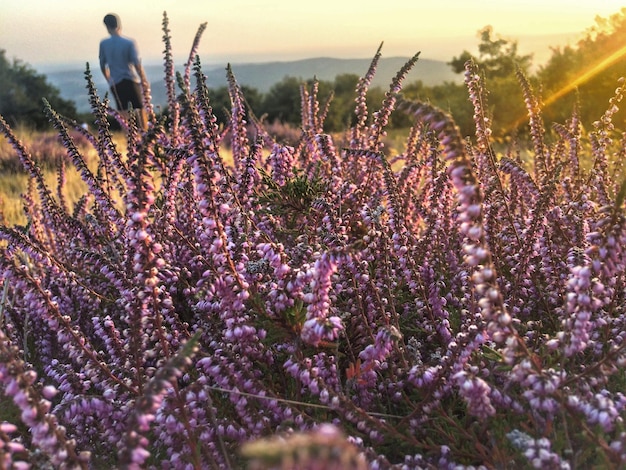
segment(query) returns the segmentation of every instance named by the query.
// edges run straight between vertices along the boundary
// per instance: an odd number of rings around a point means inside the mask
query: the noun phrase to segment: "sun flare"
[[[609,67],[623,57],[626,53],[626,44],[620,48],[597,62],[591,65],[586,69],[581,72],[578,76],[551,95],[543,102],[546,107],[557,101],[559,99],[577,88]]]

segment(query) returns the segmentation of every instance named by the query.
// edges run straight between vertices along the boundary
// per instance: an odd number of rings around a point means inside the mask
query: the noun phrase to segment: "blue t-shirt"
[[[135,82],[140,82],[137,72],[134,68],[139,65],[139,58],[136,46],[133,40],[117,35],[113,35],[108,38],[101,41],[99,51],[99,57],[101,68],[108,67],[113,83],[117,84],[126,78]]]

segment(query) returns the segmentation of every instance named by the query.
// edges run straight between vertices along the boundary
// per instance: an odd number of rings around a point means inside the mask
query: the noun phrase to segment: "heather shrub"
[[[32,159],[39,167],[45,170],[52,170],[56,169],[60,161],[66,158],[66,150],[59,138],[58,134],[51,131],[42,132],[27,130],[21,127],[16,133],[20,140],[26,144]],[[4,138],[0,145],[0,170],[4,173],[23,173],[25,170],[16,151]],[[86,137],[78,131],[71,129],[70,132],[76,146],[80,149],[87,160],[89,160],[90,155],[89,151],[92,147]]]
[[[275,120],[270,123],[265,123],[263,127],[266,132],[270,135],[272,139],[281,144],[292,146],[296,146],[301,137],[301,129],[288,123],[285,123]]]
[[[302,89],[302,131],[293,146],[275,140],[247,109],[233,73],[227,70],[232,108],[228,128],[217,127],[199,61],[193,58],[203,27],[199,30],[184,74],[174,77],[167,20],[164,16],[165,76],[169,99],[167,119],[156,118],[145,96],[151,124],[144,134],[99,99],[87,69],[86,76],[97,130],[81,131],[98,154],[98,168],[90,169],[64,121],[48,106],[47,112],[66,148],[64,163],[77,168],[90,191],[72,207],[65,200],[62,176],[54,189],[44,183],[39,165],[2,119],[0,125],[35,186],[26,228],[1,227],[0,391],[8,405],[0,429],[0,456],[5,464],[81,468],[486,468],[618,468],[626,463],[625,398],[624,195],[622,169],[626,140],[611,122],[623,93],[621,84],[592,131],[585,135],[574,110],[570,121],[545,129],[538,100],[522,74],[518,77],[526,100],[531,136],[530,159],[524,161],[518,148],[497,156],[491,146],[485,91],[474,64],[466,63],[466,84],[475,114],[476,136],[464,140],[449,116],[428,104],[399,101],[398,92],[417,55],[398,72],[378,110],[368,109],[365,99],[381,53],[380,48],[357,87],[356,124],[337,138],[323,133],[327,107],[319,104],[316,85]],[[387,154],[383,142],[391,113],[407,113],[414,121],[402,152]],[[129,136],[123,154],[113,140],[107,119],[110,113],[118,119]],[[230,133],[229,161],[225,160],[221,144]]]

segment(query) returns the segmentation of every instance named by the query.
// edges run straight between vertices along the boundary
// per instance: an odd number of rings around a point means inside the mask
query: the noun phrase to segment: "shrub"
[[[60,140],[58,134],[51,132],[46,132],[30,131],[22,128],[18,134],[21,141],[26,143],[29,152],[34,162],[44,170],[56,169],[60,161],[66,157],[67,151]],[[5,140],[0,147],[0,171],[13,173],[24,172],[24,168],[17,153]],[[85,155],[88,150],[92,148],[87,138],[81,132],[74,130],[70,130],[72,137],[75,144]]]
[[[90,191],[71,211],[51,195],[64,190],[45,187],[39,168],[3,120],[0,125],[38,188],[26,230],[0,226],[2,282],[0,389],[13,403],[13,421],[0,426],[0,456],[6,461],[46,462],[63,468],[240,468],[248,458],[252,468],[315,468],[315,464],[338,468],[578,468],[623,466],[626,460],[624,375],[625,351],[624,186],[620,175],[626,140],[613,130],[611,117],[623,92],[621,85],[584,146],[578,118],[554,126],[554,143],[549,144],[536,99],[524,77],[519,75],[529,114],[532,160],[524,162],[516,150],[498,158],[492,151],[484,90],[474,64],[466,64],[466,83],[475,112],[476,138],[464,141],[450,117],[430,105],[397,101],[401,84],[417,55],[396,75],[380,108],[372,112],[364,100],[381,51],[357,86],[356,122],[340,145],[322,131],[325,109],[319,105],[315,86],[303,90],[301,136],[293,147],[275,142],[259,124],[251,141],[241,91],[229,69],[230,128],[218,129],[199,62],[189,63],[176,97],[167,21],[165,17],[165,64],[170,113],[167,121],[153,117],[145,134],[128,122],[128,149],[123,156],[112,141],[106,117],[112,110],[98,98],[87,70],[92,108],[99,127],[90,138],[101,160],[96,174],[88,169],[65,124],[50,107],[47,111]],[[382,143],[391,113],[399,109],[415,119],[403,153],[386,157]],[[224,161],[220,145],[225,131],[231,134],[232,162]]]
[[[13,126],[19,125],[41,130],[47,128],[49,124],[42,112],[42,98],[46,98],[60,112],[75,119],[77,115],[75,104],[70,100],[61,98],[59,89],[48,82],[46,76],[38,73],[28,64],[24,63],[17,59],[9,60],[4,49],[0,49],[0,114]]]

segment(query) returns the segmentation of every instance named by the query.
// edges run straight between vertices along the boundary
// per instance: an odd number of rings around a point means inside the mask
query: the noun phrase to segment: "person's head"
[[[103,21],[107,28],[108,32],[113,32],[119,30],[121,26],[121,22],[119,16],[115,14],[110,13],[105,16]]]

